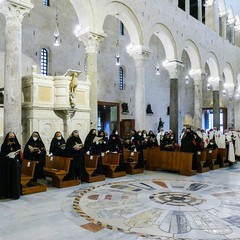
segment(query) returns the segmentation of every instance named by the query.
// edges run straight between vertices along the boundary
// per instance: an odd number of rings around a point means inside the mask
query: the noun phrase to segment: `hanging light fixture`
[[[159,53],[158,40],[159,42],[158,36],[158,32],[156,33],[157,39],[157,63],[155,68],[156,72],[156,75],[160,75],[160,71],[159,60]]]
[[[115,62],[116,66],[118,66],[120,65],[120,61],[119,46],[119,36],[120,32],[119,34],[120,29],[119,31],[120,27],[118,30],[117,42],[116,45],[117,52],[115,56],[116,60],[116,64]],[[117,14],[117,18],[119,21],[119,14]],[[120,25],[120,20],[119,23]]]
[[[57,4],[57,0],[56,2],[56,28],[54,32],[54,44],[52,45],[56,46],[60,46],[60,38],[58,26],[58,19]]]

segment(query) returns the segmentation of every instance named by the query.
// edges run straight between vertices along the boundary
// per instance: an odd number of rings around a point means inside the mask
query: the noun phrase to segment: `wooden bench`
[[[178,172],[182,175],[191,176],[196,174],[197,172],[196,170],[192,170],[192,165],[193,153],[184,152],[176,151],[165,151],[153,149],[150,152],[148,161],[147,162],[147,169],[150,170],[154,170],[159,169]]]
[[[218,149],[206,149],[206,164],[209,168],[211,170],[219,169],[220,167],[220,165],[218,164],[216,164],[217,159],[218,155]]]
[[[225,148],[220,148],[217,150],[219,150],[218,154],[219,154],[218,156],[220,164],[221,169],[223,167],[227,167],[229,166],[229,162],[227,160],[227,149]]]
[[[46,186],[33,181],[34,173],[36,165],[39,162],[30,160],[22,159],[22,164],[21,177],[22,193],[20,194],[25,195],[40,192],[46,191]]]
[[[124,171],[119,171],[117,172],[116,170],[119,165],[120,161],[121,153],[112,153],[108,152],[110,153],[102,153],[102,161],[104,173],[106,176],[112,178],[126,176],[126,172]]]
[[[84,158],[85,168],[87,175],[85,180],[90,183],[93,182],[101,181],[105,180],[105,175],[98,174],[94,174],[94,171],[97,169],[98,159],[99,158],[98,155],[87,155],[85,154]]]
[[[69,173],[70,163],[72,159],[72,158],[67,157],[55,156],[48,157],[50,156],[46,156],[46,163],[44,169],[44,175],[52,178],[52,186],[56,187],[61,188],[78,185],[80,184],[80,180],[76,179],[70,180],[64,180],[64,177]]]
[[[126,170],[127,173],[130,174],[134,174],[143,173],[143,168],[134,169],[137,163],[138,163],[139,153],[140,152],[132,152],[128,150],[125,149],[123,153],[124,159],[124,163]],[[129,158],[133,159],[132,160],[130,163]]]
[[[208,172],[209,171],[209,167],[205,166],[206,162],[206,158],[207,154],[206,150],[202,150],[204,151],[198,151],[197,154],[197,172],[200,173]]]

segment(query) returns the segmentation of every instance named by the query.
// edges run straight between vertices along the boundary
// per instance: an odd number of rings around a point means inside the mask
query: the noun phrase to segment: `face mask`
[[[15,138],[9,138],[10,143],[11,142],[14,142],[15,140]]]
[[[146,134],[142,135],[145,137],[146,137]]]
[[[38,138],[37,137],[33,137],[33,139],[35,142]]]
[[[116,130],[115,134],[118,135],[118,132]]]
[[[57,140],[61,140],[61,137],[57,137]]]
[[[143,134],[139,133],[139,137],[140,136]]]

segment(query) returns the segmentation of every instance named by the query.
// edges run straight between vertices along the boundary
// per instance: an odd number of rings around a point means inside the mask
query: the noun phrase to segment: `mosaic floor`
[[[10,240],[14,239],[21,240],[40,239],[61,240],[66,239],[77,240],[131,240],[154,239],[170,240],[177,239],[192,239],[196,240],[205,239],[229,239],[240,240],[240,163],[231,167],[189,177],[182,176],[172,173],[159,171],[155,172],[146,171],[142,174],[134,175],[113,179],[108,178],[104,181],[90,184],[84,183],[70,188],[58,189],[51,187],[49,182],[45,182],[49,185],[49,189],[45,192],[23,196],[18,200],[0,200],[0,240]]]

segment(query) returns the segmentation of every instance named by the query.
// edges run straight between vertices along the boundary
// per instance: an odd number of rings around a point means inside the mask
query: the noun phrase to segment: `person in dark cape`
[[[197,152],[199,149],[200,142],[201,140],[195,132],[191,130],[192,129],[188,127],[185,132],[181,140],[181,151],[184,152],[188,152],[193,153],[192,169],[196,170],[197,168]]]
[[[158,146],[157,138],[155,134],[154,134],[152,130],[150,130],[147,136],[148,138],[148,147],[157,146]]]
[[[95,172],[97,174],[102,174],[103,171],[102,166],[101,149],[101,145],[103,141],[104,133],[104,131],[102,136],[97,136],[97,132],[96,129],[91,129],[87,136],[86,137],[84,144],[84,150],[85,154],[92,155],[98,155],[98,161],[97,168]]]
[[[36,131],[34,131],[26,144],[24,149],[23,156],[24,154],[24,159],[32,160],[33,161],[37,161],[38,163],[36,166],[33,180],[36,181],[39,179],[44,177],[43,171],[44,165],[45,167],[46,155],[46,149],[44,144],[41,138],[39,133]]]
[[[1,147],[0,162],[0,197],[6,198],[17,199],[20,197],[21,191],[21,162],[22,154],[21,147],[18,141],[16,136],[13,132],[9,132],[5,137],[4,141]]]
[[[139,168],[143,168],[145,163],[144,160],[143,156],[142,141],[142,136],[138,134],[136,130],[131,130],[130,133],[130,142],[128,148],[128,150],[132,151],[139,152],[138,161],[139,162],[135,165],[135,169]]]
[[[84,180],[84,179],[86,175],[84,163],[84,149],[82,141],[80,138],[78,130],[74,130],[69,137],[66,142],[66,156],[68,157],[72,157],[73,159],[70,164],[69,174],[65,177],[69,180],[73,179],[77,179]]]
[[[118,130],[117,129],[113,129],[113,130],[109,137],[108,144],[108,150],[111,152],[123,153],[123,144],[118,134]],[[116,171],[120,171],[124,170],[124,161],[123,154],[121,154],[119,165],[116,170]]]
[[[54,136],[51,142],[50,147],[49,153],[53,155],[54,156],[64,156],[62,157],[66,156],[66,150],[65,152],[66,144],[65,139],[63,137],[60,131],[57,131],[54,135]]]

